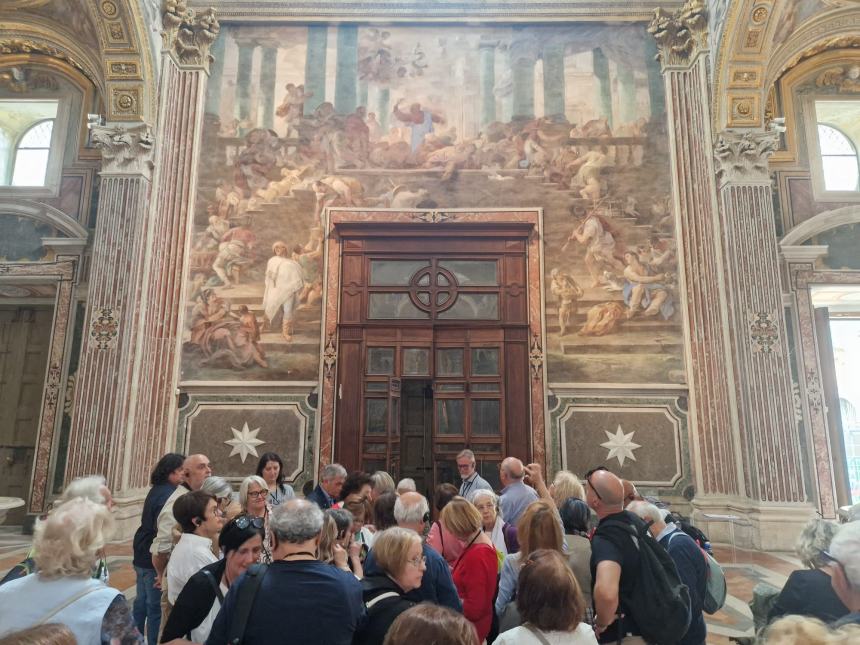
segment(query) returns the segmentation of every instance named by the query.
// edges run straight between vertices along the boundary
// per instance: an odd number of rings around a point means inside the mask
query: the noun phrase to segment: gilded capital
[[[150,127],[146,124],[127,126],[116,124],[109,124],[104,126],[90,125],[92,143],[102,152],[102,172],[109,174],[141,174],[149,178],[151,174],[153,163],[152,157],[154,144],[154,138]]]
[[[714,146],[714,154],[717,178],[719,187],[732,183],[746,184],[753,183],[770,183],[768,160],[777,147],[779,134],[775,131],[746,130],[728,129],[719,134]]]
[[[199,12],[189,9],[185,0],[165,0],[162,21],[163,27],[162,36],[164,50],[169,52],[179,66],[203,68],[208,74],[210,64],[213,59],[209,52],[220,31],[220,25],[216,17],[214,7]]]
[[[699,52],[706,50],[708,46],[707,11],[703,0],[690,0],[673,14],[662,8],[656,8],[654,17],[649,25],[648,30],[656,40],[658,51],[657,57],[663,68],[688,66]]]

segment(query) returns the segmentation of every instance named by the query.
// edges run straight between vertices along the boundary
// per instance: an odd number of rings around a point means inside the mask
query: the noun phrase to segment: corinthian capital
[[[116,124],[110,124],[103,126],[91,126],[91,138],[94,145],[102,152],[102,172],[110,174],[118,173],[125,174],[140,174],[150,177],[153,165],[152,158],[154,139],[152,132],[149,126],[145,124],[127,127]]]
[[[770,183],[768,160],[778,145],[778,133],[774,131],[741,130],[729,129],[719,133],[714,148],[714,153],[718,183],[720,187],[730,183]]]
[[[163,46],[169,52],[178,65],[201,68],[208,72],[210,63],[213,59],[209,52],[212,44],[219,34],[220,26],[213,7],[198,13],[188,8],[185,0],[165,0],[162,21],[164,29],[162,32]]]
[[[703,0],[689,0],[684,6],[674,13],[670,13],[662,8],[657,8],[648,29],[655,39],[658,47],[658,58],[663,68],[689,65],[700,51],[707,49],[707,40],[708,36],[706,10]]]

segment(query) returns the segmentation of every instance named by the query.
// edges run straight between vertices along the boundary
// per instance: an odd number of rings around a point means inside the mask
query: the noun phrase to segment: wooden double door
[[[466,446],[475,452],[480,473],[492,482],[498,482],[497,464],[508,454],[531,458],[529,399],[528,291],[526,287],[526,245],[532,226],[470,227],[400,226],[395,237],[375,227],[355,225],[340,227],[342,263],[335,431],[335,458],[349,469],[386,470],[396,478],[412,477],[419,491],[429,495],[439,482],[459,483],[454,457]]]

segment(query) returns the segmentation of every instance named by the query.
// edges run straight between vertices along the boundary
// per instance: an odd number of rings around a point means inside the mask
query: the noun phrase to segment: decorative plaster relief
[[[207,71],[213,58],[208,51],[218,35],[221,26],[215,16],[215,10],[211,7],[199,13],[187,8],[186,0],[166,0],[162,21],[164,29],[162,36],[164,48],[169,51],[179,65],[201,67]]]
[[[533,378],[537,379],[541,378],[542,374],[544,359],[544,354],[539,335],[534,333],[533,335],[530,347],[529,360],[532,371]]]
[[[91,126],[91,135],[94,145],[102,151],[103,172],[110,173],[135,173],[150,174],[152,167],[152,157],[154,138],[150,127],[145,124],[128,128],[121,125]]]
[[[39,42],[31,39],[11,38],[0,40],[0,54],[40,54],[65,61],[83,74],[91,81],[98,86],[96,79],[90,74],[85,66],[77,60],[61,50],[48,44]]]
[[[714,153],[718,181],[721,186],[730,183],[769,182],[768,159],[778,145],[778,133],[771,131],[765,132],[745,130],[726,130],[720,133],[714,146]]]
[[[674,13],[670,13],[660,7],[655,10],[655,15],[648,28],[648,32],[654,36],[658,47],[658,58],[664,67],[675,66],[686,66],[698,51],[707,50],[707,28],[706,9],[703,0],[689,0],[683,7]]]
[[[860,93],[860,65],[855,64],[848,66],[842,65],[830,68],[819,74],[815,81],[815,85],[820,88],[833,88],[840,93]]]
[[[336,334],[330,333],[329,332],[323,353],[323,357],[324,375],[326,379],[331,379],[334,373],[334,369],[337,362],[338,355],[337,350]]]

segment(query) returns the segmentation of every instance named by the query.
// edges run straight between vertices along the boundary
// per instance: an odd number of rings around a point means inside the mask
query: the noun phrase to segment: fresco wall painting
[[[523,25],[472,27],[420,25],[228,25],[221,31],[209,84],[186,301],[182,381],[316,381],[319,367],[324,209],[329,206],[393,208],[543,208],[548,372],[550,383],[684,383],[683,344],[677,296],[677,268],[662,80],[645,24],[572,23],[559,26]]]

